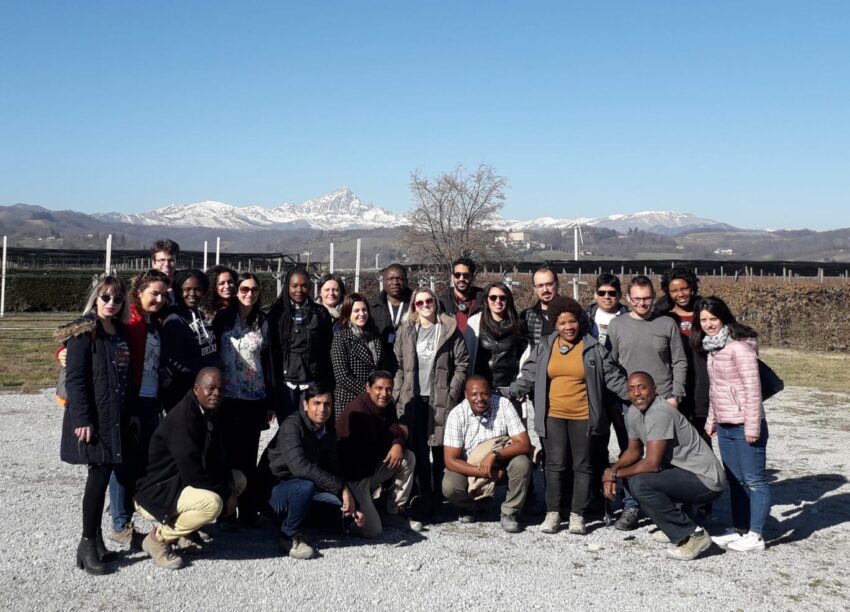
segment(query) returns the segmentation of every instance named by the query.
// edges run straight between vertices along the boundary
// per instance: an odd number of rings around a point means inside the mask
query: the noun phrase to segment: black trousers
[[[570,511],[583,516],[590,503],[592,478],[591,449],[591,439],[588,435],[588,419],[577,420],[546,417],[546,439],[541,439],[546,455],[544,471],[546,512],[561,512],[565,501],[570,500]]]
[[[426,499],[432,499],[436,496],[441,495],[441,485],[445,469],[443,446],[429,446],[428,441],[429,435],[428,424],[431,407],[427,396],[418,396],[416,402],[411,433],[412,451],[416,457],[415,476],[420,496]]]
[[[101,526],[102,516],[105,503],[105,496],[114,465],[110,464],[101,464],[97,465],[91,464],[88,468],[88,474],[82,504],[83,523],[82,528],[82,536],[86,538],[95,538]]]
[[[228,398],[221,410],[220,422],[222,426],[223,440],[229,468],[241,471],[247,479],[247,487],[244,493],[239,497],[238,504],[239,518],[250,519],[258,512],[260,502],[259,498],[257,462],[261,431],[268,428],[266,400],[248,400]]]

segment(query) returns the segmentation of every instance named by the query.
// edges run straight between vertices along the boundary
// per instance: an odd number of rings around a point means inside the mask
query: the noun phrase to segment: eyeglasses
[[[259,286],[251,287],[243,285],[239,287],[239,293],[243,295],[248,295],[249,293],[254,295],[258,295],[262,289]]]
[[[645,303],[650,303],[654,301],[654,296],[650,296],[648,297],[638,297],[640,298],[630,297],[630,301],[634,304]]]
[[[235,285],[234,284],[236,283],[232,280],[221,280],[217,281],[217,286]]]
[[[453,277],[456,279],[468,279],[471,277],[471,273],[465,272],[453,272]]]
[[[618,291],[614,290],[597,290],[596,295],[600,297],[617,297],[619,293]]]
[[[505,295],[491,294],[492,295],[488,295],[488,300],[491,302],[506,302],[507,300],[507,296]]]
[[[432,298],[427,298],[423,300],[418,300],[414,302],[414,304],[417,308],[421,308],[425,306],[433,306],[435,302],[436,301]]]
[[[158,258],[153,260],[156,263],[162,265],[168,264],[169,265],[174,265],[176,262],[176,260],[172,258]]]
[[[116,304],[124,304],[124,298],[120,295],[99,295],[99,299],[105,304],[112,302]]]

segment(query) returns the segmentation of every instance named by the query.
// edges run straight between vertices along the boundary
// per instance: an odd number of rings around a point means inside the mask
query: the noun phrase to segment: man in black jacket
[[[388,370],[394,375],[397,368],[397,362],[393,351],[396,335],[396,331],[403,321],[409,309],[412,292],[408,285],[408,277],[406,268],[402,264],[394,263],[386,267],[383,272],[383,290],[369,301],[370,314],[382,338],[389,349],[387,363]]]
[[[480,310],[483,303],[483,289],[472,284],[476,273],[476,263],[468,257],[462,257],[455,260],[452,267],[453,286],[448,288],[444,295],[440,297],[440,304],[442,311],[456,319],[458,329],[462,335],[465,331],[467,322],[470,317]]]
[[[182,538],[191,538],[198,529],[222,516],[230,516],[235,512],[238,497],[244,490],[247,483],[243,473],[227,469],[219,431],[216,426],[215,413],[224,401],[224,383],[221,371],[216,368],[204,368],[198,373],[193,389],[171,410],[155,432],[150,443],[147,473],[137,484],[135,501],[140,514],[153,521],[155,526],[142,543],[142,548],[149,553],[158,566],[169,569],[179,569],[183,560],[173,552],[171,545]]]
[[[355,497],[358,507],[365,516],[365,523],[355,531],[365,538],[376,538],[382,534],[382,521],[373,502],[373,494],[385,482],[392,480],[393,486],[388,498],[383,523],[389,526],[416,531],[422,530],[422,523],[404,517],[404,509],[410,497],[414,480],[415,456],[411,451],[406,449],[407,428],[398,422],[397,413],[392,397],[394,381],[392,376],[388,371],[378,370],[370,375],[364,392],[349,404],[342,413],[337,423],[339,451],[345,479]]]
[[[546,312],[551,301],[559,295],[559,283],[556,273],[546,266],[542,266],[535,271],[532,277],[532,281],[535,293],[538,299],[536,303],[524,309],[520,316],[526,328],[529,347],[533,350],[542,337],[546,337],[555,331],[553,324],[549,321]]]
[[[281,521],[279,545],[283,553],[296,559],[308,559],[315,556],[315,550],[305,542],[300,529],[310,513],[317,517],[335,517],[340,526],[345,517],[353,517],[355,525],[363,526],[363,514],[357,511],[353,495],[344,484],[336,447],[336,434],[333,422],[329,420],[333,412],[333,399],[330,385],[313,383],[306,391],[303,409],[285,419],[261,458],[259,470],[270,485],[269,506],[276,519]]]

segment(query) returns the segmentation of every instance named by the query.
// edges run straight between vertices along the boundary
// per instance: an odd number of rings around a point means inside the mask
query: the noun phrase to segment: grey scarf
[[[704,336],[702,343],[704,350],[709,353],[719,350],[725,347],[729,339],[729,335],[730,331],[728,326],[724,325],[718,333],[714,336]]]

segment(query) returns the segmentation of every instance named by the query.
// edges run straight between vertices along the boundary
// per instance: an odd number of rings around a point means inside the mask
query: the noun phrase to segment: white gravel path
[[[0,395],[0,575],[0,601],[5,609],[293,609],[437,609],[451,607],[480,610],[510,607],[517,609],[714,610],[847,609],[850,592],[850,487],[847,477],[850,460],[850,395],[791,387],[767,404],[770,427],[769,465],[774,475],[774,503],[766,532],[770,547],[763,554],[739,554],[711,549],[707,555],[689,564],[666,559],[663,546],[652,541],[648,524],[629,534],[593,523],[587,537],[542,534],[535,524],[519,535],[506,535],[495,522],[466,525],[447,522],[411,537],[390,529],[379,542],[366,544],[354,538],[320,540],[321,558],[306,562],[276,557],[276,541],[270,529],[217,535],[214,550],[192,558],[192,564],[176,573],[157,569],[143,552],[123,553],[115,574],[93,578],[74,567],[74,554],[79,535],[84,468],[60,463],[58,456],[61,413],[47,391],[40,395]],[[728,517],[728,497],[717,503],[718,520],[707,527],[717,532]],[[589,544],[602,545],[598,552],[590,551]]]

